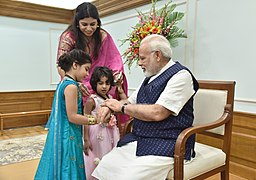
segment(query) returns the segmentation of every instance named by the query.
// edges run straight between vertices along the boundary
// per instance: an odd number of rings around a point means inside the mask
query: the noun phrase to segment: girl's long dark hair
[[[96,30],[93,34],[92,37],[94,41],[93,57],[96,58],[98,57],[100,48],[101,47],[102,37],[100,32],[101,28],[101,22],[97,8],[93,4],[86,2],[84,2],[77,7],[74,15],[72,24],[70,25],[69,26],[65,31],[69,31],[69,30],[73,32],[75,36],[76,40],[76,48],[83,50],[87,49],[86,48],[90,50],[89,43],[89,41],[84,34],[80,31],[79,24],[79,20],[86,18],[90,18],[90,17],[97,20],[97,24],[98,26]]]

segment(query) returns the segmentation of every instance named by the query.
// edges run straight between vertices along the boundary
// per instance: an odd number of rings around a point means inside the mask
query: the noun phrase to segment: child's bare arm
[[[123,100],[127,99],[127,97],[124,91],[122,85],[123,87],[123,80],[121,79],[116,80],[116,83],[115,83],[119,97],[122,101]]]
[[[127,98],[127,97],[122,87],[122,84],[121,86],[117,86],[117,89],[119,97],[121,100],[126,100]]]
[[[89,137],[89,128],[88,126],[84,126],[84,134],[83,132],[84,138],[84,151],[87,156],[88,154],[89,147],[92,151],[92,149]],[[84,106],[84,115],[91,115],[92,110],[95,109],[95,103],[93,99],[92,98],[88,98]]]
[[[93,98],[89,97],[84,105],[84,114],[91,114],[91,113],[95,108],[95,100],[94,102]]]
[[[87,117],[77,113],[78,109],[77,100],[78,93],[77,95],[78,90],[77,86],[73,85],[68,85],[65,89],[64,91],[66,107],[68,118],[69,121],[75,124],[84,125],[86,125],[91,124],[96,122],[88,119]]]
[[[92,98],[88,98],[84,106],[84,115],[91,115],[91,113],[95,108],[95,103],[93,99]],[[84,139],[86,139],[84,140],[89,139],[88,127],[86,126],[85,125],[84,132]]]
[[[112,75],[114,75],[115,86],[116,86],[118,94],[120,99],[123,100],[127,99],[127,97],[123,89],[123,73],[121,72],[116,72]]]

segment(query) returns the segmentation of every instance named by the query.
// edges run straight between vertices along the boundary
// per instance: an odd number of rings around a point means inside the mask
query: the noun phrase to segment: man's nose
[[[142,64],[142,62],[140,58],[138,61],[138,65],[141,66]]]

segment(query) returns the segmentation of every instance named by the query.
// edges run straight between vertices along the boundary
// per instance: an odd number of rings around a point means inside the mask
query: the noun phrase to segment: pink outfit
[[[84,155],[85,168],[86,174],[86,178],[87,180],[91,180],[96,179],[91,176],[91,175],[93,171],[96,167],[95,160],[95,158],[101,159],[104,155],[111,151],[116,145],[119,140],[120,136],[119,135],[119,131],[116,125],[116,120],[114,116],[113,117],[109,123],[105,125],[101,124],[92,125],[88,126],[89,133],[89,137],[92,147],[92,151],[90,150],[89,149],[88,156]],[[100,106],[104,100],[98,96],[94,94],[93,94],[89,97],[95,100],[95,109],[90,113],[95,116]]]
[[[122,59],[120,54],[111,36],[105,31],[108,34],[102,42],[98,57],[97,59],[92,58],[92,65],[90,69],[89,76],[86,77],[83,81],[83,82],[89,89],[92,94],[94,92],[93,91],[89,82],[91,77],[92,72],[94,71],[95,67],[100,66],[105,66],[109,68],[114,72],[118,71],[119,72],[123,72],[123,89],[127,96],[128,86],[128,85],[126,77],[124,73],[124,71]],[[71,31],[66,31],[61,35],[58,49],[58,53],[57,58],[59,58],[62,54],[70,51],[76,47],[75,41],[75,37]],[[112,87],[112,88],[109,93],[113,98],[118,99],[118,95],[117,92],[116,87]],[[129,118],[129,117],[125,115],[124,117],[124,115],[120,118],[118,118],[121,124],[126,122]],[[84,101],[85,103],[85,98]]]

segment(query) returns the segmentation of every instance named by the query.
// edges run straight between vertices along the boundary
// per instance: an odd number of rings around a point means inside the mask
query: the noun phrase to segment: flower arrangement
[[[125,40],[121,40],[121,46],[127,42],[129,42],[129,47],[122,56],[126,59],[124,63],[128,65],[129,70],[134,62],[138,63],[139,57],[139,48],[141,40],[148,35],[153,34],[159,34],[165,36],[169,41],[172,47],[176,47],[178,44],[177,38],[186,38],[187,36],[184,30],[176,26],[178,22],[184,17],[184,13],[180,12],[174,12],[175,7],[176,9],[176,4],[173,4],[170,0],[164,7],[157,11],[155,7],[157,0],[152,0],[152,8],[148,14],[144,14],[138,10],[138,14],[139,22],[135,26],[131,32]]]

